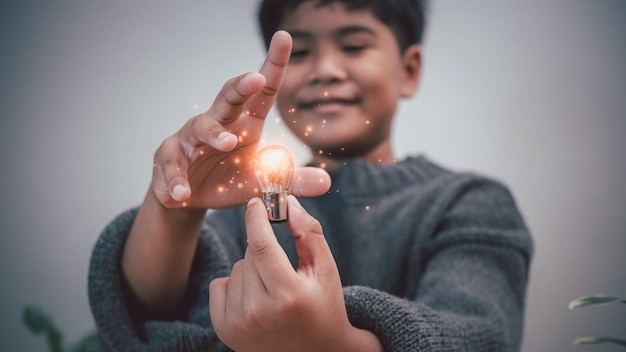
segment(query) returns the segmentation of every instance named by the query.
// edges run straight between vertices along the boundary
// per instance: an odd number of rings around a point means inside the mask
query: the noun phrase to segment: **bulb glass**
[[[255,175],[268,211],[269,221],[278,222],[287,220],[287,209],[286,204],[287,192],[289,188],[294,169],[294,165],[293,160],[288,150],[283,147],[276,145],[271,145],[263,148],[258,151],[255,157],[254,164]]]

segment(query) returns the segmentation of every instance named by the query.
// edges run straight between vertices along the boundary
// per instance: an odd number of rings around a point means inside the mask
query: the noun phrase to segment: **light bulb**
[[[273,222],[281,222],[287,220],[287,192],[289,188],[294,169],[294,163],[288,150],[278,145],[270,145],[259,150],[255,156],[254,167],[256,178],[262,193],[262,197],[267,207],[269,220]]]

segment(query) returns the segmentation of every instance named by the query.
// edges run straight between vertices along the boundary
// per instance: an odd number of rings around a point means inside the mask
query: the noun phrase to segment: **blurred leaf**
[[[23,320],[28,329],[33,332],[37,334],[42,333],[50,327],[51,323],[50,318],[48,317],[42,312],[37,308],[31,306],[27,306],[23,308]]]
[[[608,337],[581,337],[583,338],[579,338],[575,339],[572,343],[575,345],[590,344],[598,344],[611,343],[619,345],[624,346],[626,347],[626,340],[622,340]]]
[[[47,338],[49,347],[52,352],[60,352],[64,349],[62,348],[63,340],[63,335],[54,322],[51,317],[50,317],[40,309],[32,306],[26,306],[23,310],[23,321],[29,330],[36,334],[44,334]]]
[[[569,309],[572,310],[578,308],[595,305],[597,306],[602,305],[607,305],[615,303],[626,303],[626,299],[622,298],[609,296],[601,294],[594,294],[592,295],[587,295],[574,300],[569,303]]]

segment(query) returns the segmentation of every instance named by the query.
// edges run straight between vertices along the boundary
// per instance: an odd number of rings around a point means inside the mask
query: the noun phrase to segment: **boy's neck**
[[[395,157],[389,141],[380,144],[373,149],[360,155],[338,156],[313,154],[313,159],[311,163],[314,166],[322,168],[329,172],[333,172],[344,166],[347,161],[357,159],[372,163],[387,164],[391,164],[397,161]]]

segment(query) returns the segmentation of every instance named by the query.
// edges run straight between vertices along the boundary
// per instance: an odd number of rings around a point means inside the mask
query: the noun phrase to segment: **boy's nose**
[[[311,71],[310,84],[326,84],[339,82],[345,80],[347,77],[347,73],[342,58],[337,55],[320,53],[316,57]]]

